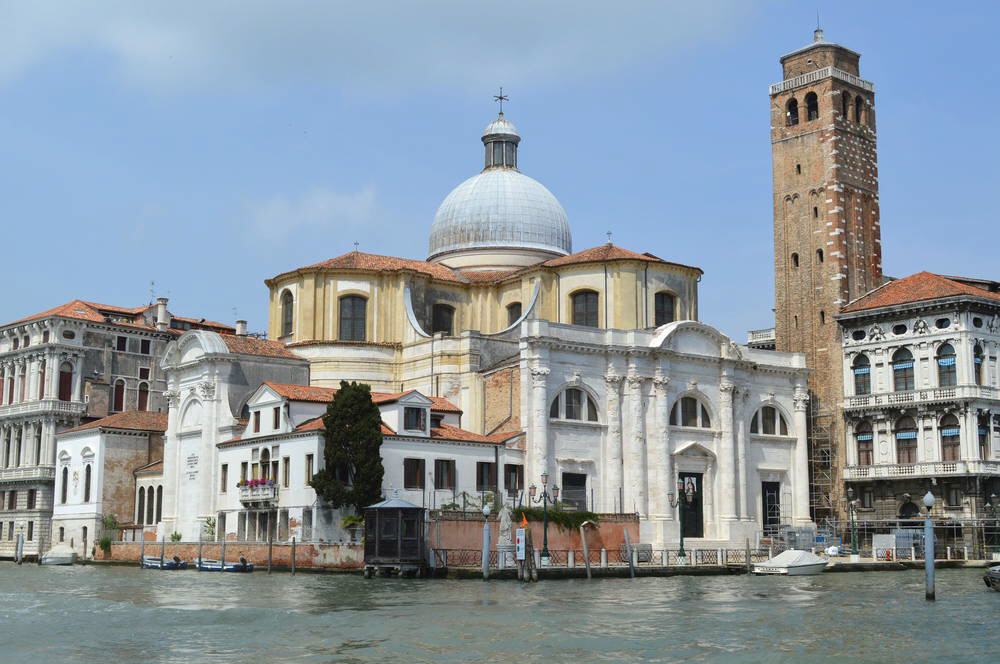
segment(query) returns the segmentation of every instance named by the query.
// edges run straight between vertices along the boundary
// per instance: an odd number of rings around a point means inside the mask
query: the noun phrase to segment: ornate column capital
[[[657,373],[652,379],[654,387],[658,394],[665,394],[670,382],[670,377]]]
[[[529,369],[532,380],[533,387],[544,387],[547,382],[547,378],[550,373],[550,369],[546,367],[532,367]]]
[[[807,392],[797,390],[793,398],[794,403],[794,407],[797,412],[804,412],[807,410],[809,401],[809,396]]]
[[[633,375],[628,375],[626,379],[630,388],[635,389],[641,388],[643,381],[646,380],[646,377],[640,375],[632,374]]]
[[[162,393],[164,397],[167,401],[169,408],[174,408],[178,406],[180,401],[180,393],[175,390],[167,390]]]
[[[211,381],[201,381],[197,386],[198,394],[204,400],[209,401],[214,400],[216,391],[216,385]]]
[[[614,386],[619,385],[623,380],[623,376],[610,372],[603,377],[607,384]]]

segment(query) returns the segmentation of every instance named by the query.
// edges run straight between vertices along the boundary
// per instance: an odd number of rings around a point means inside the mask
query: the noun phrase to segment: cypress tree
[[[312,485],[318,496],[336,509],[351,505],[359,515],[365,507],[381,500],[384,471],[380,454],[382,440],[380,411],[372,400],[369,385],[343,381],[324,415],[324,468],[313,476]]]

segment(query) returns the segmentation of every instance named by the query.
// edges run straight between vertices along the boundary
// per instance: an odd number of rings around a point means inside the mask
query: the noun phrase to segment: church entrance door
[[[780,502],[780,482],[762,482],[763,528],[765,535],[773,535],[777,534],[780,524],[781,519]]]
[[[695,489],[694,497],[691,503],[684,506],[683,534],[685,538],[702,538],[704,534],[703,501],[705,490],[702,473],[681,472],[677,475],[686,487],[689,478],[693,481]],[[683,495],[678,499],[684,499]]]

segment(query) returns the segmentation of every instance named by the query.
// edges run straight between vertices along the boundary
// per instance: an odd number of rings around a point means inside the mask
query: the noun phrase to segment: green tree
[[[312,485],[320,497],[334,508],[352,506],[358,514],[367,506],[379,501],[382,495],[382,483],[384,472],[380,452],[382,440],[380,411],[371,399],[370,386],[363,384],[342,382],[324,417],[325,437],[324,455],[325,467],[313,476]]]

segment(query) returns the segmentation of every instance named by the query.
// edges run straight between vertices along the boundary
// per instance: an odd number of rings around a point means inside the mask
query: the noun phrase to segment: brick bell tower
[[[842,466],[846,458],[839,412],[842,395],[842,365],[839,352],[841,341],[835,316],[846,303],[882,284],[874,94],[874,84],[859,77],[859,53],[825,40],[821,29],[816,28],[813,43],[781,57],[783,80],[770,86],[774,221],[775,327],[777,351],[805,352],[810,370],[809,389],[811,511],[817,523],[841,512]]]

